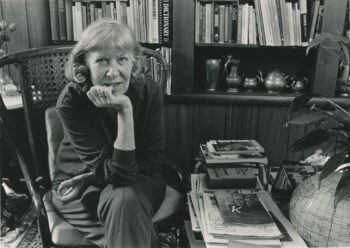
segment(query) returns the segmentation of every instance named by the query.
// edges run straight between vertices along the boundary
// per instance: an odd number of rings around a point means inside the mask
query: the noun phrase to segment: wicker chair
[[[64,65],[73,46],[54,46],[27,50],[5,56],[0,59],[0,67],[6,66],[10,64],[18,64],[21,72],[20,84],[23,101],[25,119],[28,136],[28,142],[31,153],[31,158],[25,158],[23,145],[16,133],[11,122],[11,118],[0,96],[0,124],[4,131],[7,142],[15,152],[27,185],[28,191],[33,202],[38,216],[38,224],[44,248],[49,247],[72,247],[93,246],[75,229],[61,218],[52,206],[50,185],[38,185],[36,178],[40,176],[49,178],[49,167],[53,166],[56,150],[55,146],[62,140],[62,127],[54,107],[61,90],[67,82],[64,73]],[[171,187],[167,186],[166,196],[159,211],[155,214],[153,221],[159,232],[170,231],[176,232],[183,223],[185,183],[180,172],[176,166],[170,164],[165,171],[165,178],[171,180]],[[155,58],[157,62],[155,66],[159,67],[160,74],[157,81],[163,89],[168,76],[168,67],[162,56],[157,52],[147,48],[143,48],[144,58],[144,73],[150,73],[150,58]]]

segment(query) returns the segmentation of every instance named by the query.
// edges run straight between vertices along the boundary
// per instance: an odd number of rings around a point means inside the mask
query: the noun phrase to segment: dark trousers
[[[131,185],[123,187],[115,187],[110,184],[102,189],[91,185],[84,193],[80,199],[64,204],[53,194],[53,204],[64,219],[76,228],[83,233],[83,235],[93,243],[104,248],[126,248],[130,247],[134,248],[141,247],[159,247],[159,243],[157,235],[153,227],[152,217],[159,208],[164,198],[166,185],[161,175],[148,176],[139,175],[135,182]]]

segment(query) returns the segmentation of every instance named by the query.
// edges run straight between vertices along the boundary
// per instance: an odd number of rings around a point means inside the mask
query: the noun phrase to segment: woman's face
[[[133,56],[131,52],[124,51],[111,48],[91,51],[87,53],[85,59],[88,66],[90,70],[90,74],[93,85],[113,86],[112,94],[116,95],[125,94],[129,86],[130,82],[131,73],[133,64]]]

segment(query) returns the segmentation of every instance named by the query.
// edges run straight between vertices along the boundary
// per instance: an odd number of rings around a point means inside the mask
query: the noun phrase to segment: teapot
[[[283,73],[277,70],[273,70],[266,75],[264,82],[265,87],[268,91],[268,93],[281,92],[287,85],[287,79],[289,78],[288,74],[287,76]]]
[[[259,84],[263,82],[263,76],[261,71],[258,71],[258,75],[257,75],[254,77],[246,77],[243,82],[243,88],[244,88],[249,92],[253,91],[254,89],[258,88]]]
[[[295,93],[299,93],[305,90],[307,86],[308,82],[308,79],[305,77],[300,78],[298,79],[294,77],[291,77],[291,79],[289,83],[288,82],[288,87],[292,89]]]

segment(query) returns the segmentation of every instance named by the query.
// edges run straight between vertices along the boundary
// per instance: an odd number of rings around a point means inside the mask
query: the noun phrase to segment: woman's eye
[[[127,62],[128,60],[128,58],[126,57],[120,57],[119,59],[118,57],[118,62],[122,64]]]
[[[109,62],[106,60],[108,59],[100,58],[96,60],[97,63],[101,64],[104,63],[102,64]]]

